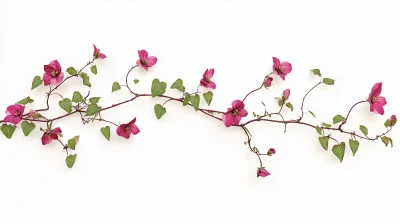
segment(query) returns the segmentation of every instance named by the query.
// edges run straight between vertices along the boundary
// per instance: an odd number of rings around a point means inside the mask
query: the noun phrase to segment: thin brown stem
[[[343,122],[339,125],[338,129],[339,128],[340,131],[342,127],[347,121],[351,112],[355,106],[362,103],[366,102],[368,101],[363,100],[365,101],[360,101],[354,104],[350,109],[344,121],[341,121]]]
[[[129,70],[126,75],[126,81],[125,79],[126,83],[126,86],[131,93],[135,95],[135,94],[131,89],[129,86],[128,79],[130,72],[135,68],[139,66],[137,65],[133,66],[129,69]]]

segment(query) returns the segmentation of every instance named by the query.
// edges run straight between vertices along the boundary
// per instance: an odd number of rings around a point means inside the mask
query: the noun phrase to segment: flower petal
[[[44,85],[46,86],[51,84],[51,79],[53,78],[49,73],[45,73],[43,76],[42,80],[44,81]]]
[[[206,78],[211,79],[213,77],[214,73],[214,69],[212,67],[211,69],[207,69],[206,74],[205,73]]]
[[[238,111],[240,116],[242,117],[246,117],[248,114],[247,110],[243,109]]]
[[[209,84],[205,78],[202,78],[200,81],[200,85],[204,87],[208,88]]]
[[[53,67],[49,65],[44,65],[44,71],[47,73],[51,73],[53,71]]]
[[[46,145],[52,142],[52,138],[49,136],[45,134],[44,133],[41,139],[42,143],[42,145]]]
[[[376,113],[382,115],[384,114],[384,110],[383,106],[378,103],[375,103],[373,106],[375,114]]]
[[[4,119],[5,122],[13,123],[15,116],[13,115],[7,115]]]
[[[216,84],[212,81],[209,81],[208,86],[209,88],[214,89],[216,88]]]
[[[62,72],[56,76],[55,79],[57,84],[61,83],[64,78],[64,73]]]
[[[287,89],[283,91],[283,96],[286,98],[284,99],[288,99],[290,95],[290,89]]]
[[[230,113],[225,113],[222,117],[222,121],[223,121],[226,127],[230,127],[232,125],[233,121],[233,115]]]
[[[158,59],[154,56],[149,56],[149,58],[148,56],[146,60],[147,62],[147,66],[150,67],[154,66],[157,62]]]
[[[94,49],[93,56],[95,56],[98,51],[97,47],[93,44]]]
[[[54,134],[61,134],[62,132],[62,130],[58,127],[53,129],[50,131],[50,132]]]
[[[385,97],[379,96],[377,97],[375,97],[375,103],[377,103],[383,106],[385,106],[387,103]]]
[[[281,67],[282,73],[287,74],[291,72],[292,70],[292,65],[290,63],[286,62],[282,62],[281,65]]]
[[[17,105],[11,105],[7,107],[6,112],[7,115],[14,115],[18,112],[18,108]]]
[[[233,116],[233,122],[231,122],[235,125],[238,125],[239,124],[241,120],[241,116],[238,114],[234,115]]]
[[[50,64],[57,72],[58,70],[58,73],[62,72],[61,66],[59,62],[56,60],[54,60],[50,62]]]
[[[280,66],[280,60],[278,58],[274,57],[272,57],[273,61],[273,68],[278,68],[276,67]]]
[[[373,88],[372,86],[371,95],[369,96],[373,97],[375,97],[379,96],[382,90],[382,84],[381,82],[379,83],[374,84]]]
[[[232,108],[240,110],[244,108],[244,103],[240,100],[234,100],[232,103]]]
[[[98,57],[100,59],[102,59],[106,58],[106,55],[102,53],[100,53]]]
[[[148,55],[147,51],[145,50],[138,50],[138,55],[140,59],[147,59]]]
[[[284,73],[278,74],[274,72],[274,73],[278,75],[283,79],[281,80],[285,80],[286,73],[285,75]]]
[[[131,123],[130,128],[131,132],[135,135],[139,133],[140,131],[138,127],[136,126],[138,125],[132,124]]]

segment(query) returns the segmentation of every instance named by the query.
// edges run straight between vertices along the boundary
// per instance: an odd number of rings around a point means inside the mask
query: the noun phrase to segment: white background
[[[141,223],[345,223],[400,223],[399,202],[400,198],[398,172],[400,168],[399,127],[390,134],[396,146],[385,148],[382,142],[360,141],[360,149],[353,158],[348,147],[342,165],[331,151],[325,151],[319,144],[316,131],[306,126],[288,125],[288,131],[284,134],[282,124],[254,123],[249,126],[255,144],[264,154],[269,147],[276,147],[277,155],[264,159],[265,167],[273,174],[266,179],[256,178],[258,159],[242,144],[246,137],[239,128],[225,128],[223,124],[176,102],[166,103],[167,114],[159,121],[155,118],[152,107],[162,99],[144,98],[104,113],[104,117],[123,124],[136,117],[141,133],[128,140],[117,136],[113,127],[111,142],[107,142],[98,130],[106,124],[97,123],[82,125],[77,115],[53,123],[61,128],[66,139],[76,135],[82,136],[76,151],[78,156],[74,169],[68,169],[64,163],[65,153],[56,142],[44,147],[40,143],[41,132],[37,129],[27,138],[18,127],[11,141],[0,135],[0,223]],[[111,94],[111,86],[114,81],[124,82],[126,72],[137,59],[137,49],[145,49],[160,59],[157,65],[146,72],[142,69],[133,70],[130,80],[141,79],[140,85],[133,87],[140,92],[149,92],[151,81],[155,76],[169,84],[181,77],[186,87],[194,92],[205,69],[214,67],[217,87],[211,108],[224,111],[234,99],[242,99],[247,92],[259,86],[263,76],[271,71],[272,56],[292,62],[293,70],[284,82],[275,77],[272,89],[259,91],[245,101],[249,115],[244,121],[252,118],[251,112],[262,113],[261,99],[270,111],[278,109],[273,97],[279,96],[285,88],[291,88],[291,101],[296,109],[292,113],[284,107],[284,114],[288,119],[298,117],[302,97],[319,79],[309,73],[309,69],[320,68],[323,75],[337,80],[334,86],[321,86],[309,95],[304,107],[316,114],[317,120],[307,114],[305,120],[314,124],[328,122],[338,113],[345,115],[352,104],[367,97],[374,83],[383,81],[383,95],[388,101],[384,117],[370,113],[368,105],[357,106],[344,128],[357,131],[359,124],[367,125],[372,136],[385,130],[383,123],[392,114],[400,112],[398,79],[400,7],[393,1],[339,1],[335,4],[283,2],[279,4],[253,1],[246,4],[186,3],[152,3],[107,1],[77,2],[6,2],[1,0],[0,69],[0,107],[3,111],[9,105],[29,95],[36,101],[28,107],[43,108],[46,88],[40,87],[30,92],[32,77],[43,74],[43,65],[57,58],[64,69],[70,66],[81,67],[92,57],[92,44],[96,44],[109,58],[97,63],[99,74],[92,77],[91,96],[101,96],[100,105],[107,106],[131,97],[125,89]],[[68,81],[58,92],[70,98],[74,89],[86,93],[88,89],[77,79]],[[59,97],[53,96],[50,110],[45,116],[52,117],[65,113],[58,106]],[[334,132],[334,137],[347,142],[349,137]],[[176,90],[168,90],[167,94],[178,97]]]

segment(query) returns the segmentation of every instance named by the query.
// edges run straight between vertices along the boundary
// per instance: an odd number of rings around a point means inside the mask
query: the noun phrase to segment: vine
[[[387,135],[398,120],[395,115],[390,116],[384,123],[386,131],[375,136],[370,135],[367,127],[359,125],[360,132],[345,130],[344,125],[348,122],[351,112],[356,106],[366,103],[370,104],[370,112],[383,115],[386,99],[380,95],[382,90],[382,83],[375,83],[367,99],[356,102],[349,110],[345,117],[339,114],[333,117],[332,122],[322,122],[316,125],[304,122],[303,118],[307,113],[316,118],[312,110],[305,111],[304,107],[307,96],[316,88],[321,85],[335,85],[335,80],[328,78],[323,78],[319,69],[309,70],[315,75],[320,76],[320,81],[313,86],[304,96],[300,107],[301,115],[296,119],[285,119],[282,113],[284,106],[293,111],[294,107],[290,101],[290,89],[284,90],[281,96],[275,98],[280,110],[273,112],[268,112],[265,104],[261,102],[265,111],[261,114],[253,113],[253,119],[241,123],[241,118],[249,116],[244,102],[250,95],[264,88],[270,89],[274,79],[273,75],[279,76],[283,81],[292,70],[292,65],[288,62],[281,62],[278,58],[273,57],[272,71],[262,79],[259,87],[248,92],[242,99],[233,100],[230,107],[225,111],[221,111],[199,107],[202,97],[209,107],[214,96],[211,90],[216,88],[216,84],[212,80],[214,69],[207,69],[204,73],[195,92],[187,91],[181,79],[177,79],[169,88],[183,93],[179,98],[165,95],[167,84],[156,77],[152,82],[150,93],[137,93],[130,87],[129,78],[130,73],[137,67],[147,71],[156,64],[158,59],[153,56],[149,56],[146,50],[139,50],[136,64],[129,69],[125,77],[125,83],[114,82],[111,87],[112,92],[118,91],[124,87],[133,95],[130,99],[103,107],[99,105],[100,97],[90,97],[90,91],[84,96],[78,91],[73,92],[72,98],[65,97],[55,91],[71,78],[81,78],[84,86],[91,87],[90,75],[83,71],[89,67],[92,74],[97,75],[97,67],[94,61],[108,58],[93,44],[94,49],[92,57],[83,67],[77,70],[73,67],[69,67],[65,70],[68,75],[66,78],[59,62],[55,60],[44,66],[44,77],[34,76],[32,83],[32,90],[40,86],[48,86],[49,90],[46,94],[46,108],[31,109],[25,114],[25,106],[34,101],[29,96],[7,107],[5,120],[0,120],[2,133],[10,139],[13,135],[19,123],[23,133],[27,137],[39,124],[44,125],[40,129],[43,133],[41,140],[43,146],[57,141],[67,153],[66,164],[70,169],[74,164],[77,157],[76,153],[72,154],[79,141],[79,136],[75,136],[65,142],[60,139],[64,136],[60,127],[53,128],[53,123],[78,113],[83,124],[96,121],[107,124],[99,130],[107,140],[111,139],[111,126],[115,126],[115,133],[119,136],[129,139],[132,134],[136,135],[140,133],[139,127],[135,124],[136,118],[126,123],[120,124],[103,118],[101,113],[105,111],[133,101],[141,97],[164,98],[164,103],[154,105],[154,112],[157,119],[161,119],[167,113],[166,104],[172,101],[180,102],[184,106],[189,106],[214,119],[227,127],[237,127],[243,130],[246,136],[244,143],[259,160],[259,165],[257,169],[257,176],[265,177],[270,175],[263,164],[261,156],[273,156],[276,152],[275,148],[269,148],[266,153],[262,153],[257,147],[252,144],[252,137],[248,125],[255,122],[270,122],[283,124],[285,133],[288,125],[296,124],[310,127],[316,130],[320,144],[325,150],[329,151],[329,141],[333,140],[332,152],[342,163],[346,148],[346,142],[339,142],[332,134],[341,134],[349,136],[348,144],[354,157],[359,147],[359,139],[373,141],[380,139],[386,147],[390,144],[393,148],[393,140]],[[43,113],[50,110],[49,99],[55,95],[61,98],[58,104],[66,113],[57,117],[49,118],[45,117]],[[138,84],[139,80],[134,78],[134,84]]]

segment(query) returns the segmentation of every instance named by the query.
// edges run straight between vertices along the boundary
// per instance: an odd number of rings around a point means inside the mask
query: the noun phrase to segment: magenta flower
[[[257,177],[266,177],[270,175],[270,174],[264,167],[260,167],[259,169],[258,167],[257,173]]]
[[[41,140],[43,145],[51,144],[52,140],[58,140],[59,135],[63,132],[62,131],[58,126],[57,128],[50,130],[46,130],[42,136]]]
[[[283,95],[286,101],[289,97],[290,95],[290,89],[287,89],[283,91]]]
[[[285,80],[285,76],[291,72],[292,70],[292,65],[288,62],[280,62],[279,58],[273,57],[273,73],[280,76],[283,80]]]
[[[127,139],[129,139],[131,134],[131,133],[135,135],[139,133],[140,131],[138,127],[134,124],[136,122],[136,118],[135,118],[127,124],[122,124],[118,127],[116,131],[118,135]]]
[[[274,148],[270,148],[268,151],[267,155],[270,156],[271,156],[276,153],[276,150]]]
[[[396,124],[397,120],[396,115],[392,115],[390,118],[391,126],[394,126]]]
[[[374,84],[374,85],[372,89],[370,95],[369,93],[368,101],[370,105],[370,112],[375,112],[375,113],[383,115],[384,114],[384,110],[383,105],[384,107],[387,103],[385,97],[380,96],[380,94],[382,90],[382,82]]]
[[[94,59],[105,59],[106,57],[106,55],[100,52],[102,51],[93,44],[94,49],[93,56]]]
[[[157,58],[153,56],[148,56],[148,52],[145,50],[139,50],[138,53],[139,58],[136,63],[138,66],[142,67],[147,71],[149,67],[150,67],[154,66],[157,62]]]
[[[19,104],[15,104],[7,107],[6,111],[6,115],[7,115],[4,119],[5,122],[9,122],[15,124],[15,125],[19,123],[22,119],[24,112],[25,106],[23,106]]]
[[[212,76],[213,78],[214,73],[214,69],[212,68],[213,69],[208,69],[204,72],[203,77],[200,81],[200,85],[204,87],[214,89],[216,88],[216,84],[212,81],[211,80]]]
[[[46,86],[51,84],[54,85],[58,84],[62,81],[64,77],[64,73],[63,73],[60,65],[58,61],[56,60],[52,60],[49,65],[44,65],[44,69],[45,73],[43,76],[44,85]]]
[[[264,86],[266,87],[270,87],[272,84],[273,78],[272,77],[268,77],[265,81]]]
[[[226,127],[230,127],[232,125],[238,125],[242,117],[245,117],[249,114],[248,113],[244,108],[245,106],[243,102],[239,100],[236,100],[232,102],[232,108],[228,108],[227,111],[228,112],[225,112],[222,118],[223,121]]]

